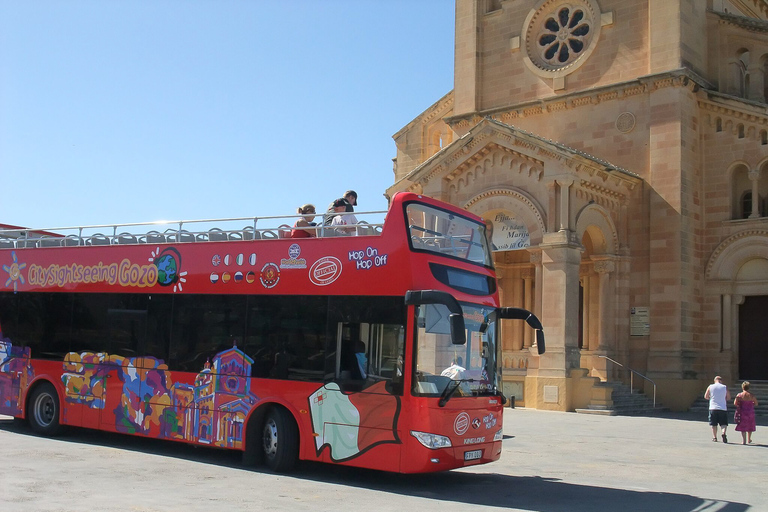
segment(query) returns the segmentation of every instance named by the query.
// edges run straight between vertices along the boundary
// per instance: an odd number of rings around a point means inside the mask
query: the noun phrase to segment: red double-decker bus
[[[176,230],[143,232],[147,226],[129,225],[66,229],[0,231],[0,413],[26,419],[35,432],[56,435],[63,426],[84,427],[243,451],[245,463],[263,462],[276,471],[289,470],[298,459],[409,473],[439,471],[498,460],[501,452],[503,396],[501,392],[499,322],[505,318],[526,320],[537,332],[539,353],[545,348],[539,319],[523,309],[499,308],[495,274],[482,218],[426,197],[405,193],[394,196],[383,224],[359,222],[354,236],[329,236],[327,230],[312,238],[288,239],[286,226],[265,229],[264,224],[286,222],[280,218],[256,218],[240,229],[223,229],[219,223],[178,223]]]

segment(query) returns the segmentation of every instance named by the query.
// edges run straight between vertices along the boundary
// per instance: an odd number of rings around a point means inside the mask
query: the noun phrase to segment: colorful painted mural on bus
[[[253,360],[235,346],[215,355],[195,377],[193,383],[174,382],[165,362],[152,357],[127,357],[88,352],[66,354],[62,379],[66,392],[66,402],[104,410],[108,404],[117,404],[113,410],[116,431],[178,439],[221,447],[239,447],[243,440],[243,426],[248,413],[259,399],[250,389],[250,366]],[[115,372],[121,383],[119,399],[111,402],[105,382],[109,372]]]
[[[30,349],[26,347],[20,347],[14,346],[10,339],[3,336],[0,326],[0,414],[15,416],[21,414],[22,398],[22,392],[34,378],[34,371],[29,363]]]

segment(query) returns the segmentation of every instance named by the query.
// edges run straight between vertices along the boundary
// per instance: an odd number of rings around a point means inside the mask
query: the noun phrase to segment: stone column
[[[733,320],[732,319],[733,308],[732,301],[732,295],[729,293],[722,296],[723,299],[722,304],[722,340],[721,351],[730,350],[733,332],[732,327]]]
[[[514,322],[506,322],[508,327],[509,328],[513,329],[512,350],[519,351],[523,349],[523,340],[525,331],[528,326],[524,322],[516,321]],[[517,276],[512,277],[514,285],[514,304],[520,304],[523,302],[519,300],[523,294],[523,280]]]
[[[575,182],[571,179],[556,179],[560,189],[559,220],[559,230],[562,231],[571,229],[570,224],[570,210],[569,206],[570,186]]]
[[[525,401],[538,409],[543,409],[563,411],[573,410],[576,394],[573,390],[571,378],[574,370],[580,368],[580,354],[577,335],[578,323],[578,281],[582,247],[574,239],[573,233],[568,230],[545,234],[541,246],[542,268],[540,281],[537,270],[536,289],[541,288],[542,301],[540,318],[542,322],[546,339],[546,352],[539,357],[531,357],[525,381]]]
[[[582,285],[583,292],[582,311],[582,325],[583,349],[591,351],[597,349],[590,335],[590,309],[591,291],[589,266],[583,265],[580,274],[580,281]]]
[[[610,285],[610,275],[615,269],[614,261],[601,259],[595,261],[594,267],[599,276],[599,315],[598,338],[598,350],[608,350],[612,344],[610,338],[610,329],[613,324],[612,309],[613,294]]]
[[[533,299],[532,309],[528,309],[541,319],[542,313],[542,254],[540,250],[530,251],[530,260],[534,267],[534,285],[535,283],[534,291],[535,295]]]
[[[522,278],[524,283],[523,298],[523,307],[529,311],[533,311],[532,282],[535,271],[533,268],[524,268],[522,271]],[[532,346],[532,336],[533,330],[526,324],[524,328],[523,348],[528,348]]]
[[[549,233],[557,231],[556,214],[557,209],[556,192],[556,183],[553,181],[546,184],[548,202],[547,209],[546,228]]]
[[[748,175],[752,185],[752,190],[751,213],[749,218],[759,218],[759,191],[758,186],[760,171],[756,169],[752,169],[754,170],[750,170]]]

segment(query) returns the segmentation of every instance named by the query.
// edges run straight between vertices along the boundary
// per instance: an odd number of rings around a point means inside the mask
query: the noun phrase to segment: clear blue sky
[[[312,202],[321,210],[350,187],[359,193],[359,211],[387,209],[383,192],[393,181],[392,160],[397,151],[391,136],[453,87],[454,2],[450,0],[150,0],[142,1],[68,0],[64,1],[0,0],[0,222],[37,228],[90,224],[291,214],[303,203]]]

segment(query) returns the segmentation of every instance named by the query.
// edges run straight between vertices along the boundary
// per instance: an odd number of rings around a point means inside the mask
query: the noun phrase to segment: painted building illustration
[[[250,389],[250,373],[253,360],[235,346],[216,355],[195,377],[193,383],[173,382],[167,366],[163,361],[150,357],[126,357],[96,353],[69,353],[65,358],[62,380],[66,390],[66,401],[101,410],[114,403],[115,425],[118,431],[178,439],[221,447],[239,447],[243,440],[245,418],[259,399]],[[105,378],[111,372],[115,372],[122,383],[120,397],[115,403],[108,399]]]
[[[32,380],[34,373],[29,363],[30,348],[14,347],[9,338],[4,338],[0,329],[0,414],[15,415],[20,414],[22,405],[21,396],[21,390],[25,389],[28,382]]]

